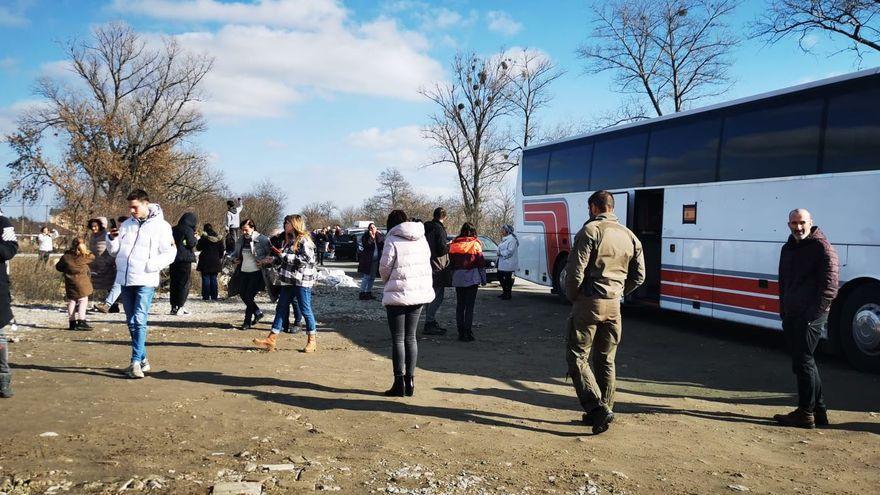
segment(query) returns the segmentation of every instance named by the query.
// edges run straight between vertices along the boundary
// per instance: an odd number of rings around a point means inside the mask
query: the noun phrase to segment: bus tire
[[[863,371],[880,372],[880,283],[869,283],[856,288],[847,297],[840,315],[838,337],[846,359],[856,368]]]
[[[564,282],[566,273],[567,260],[568,256],[567,254],[562,254],[555,262],[553,274],[553,289],[561,302],[568,304],[569,302],[565,294]]]

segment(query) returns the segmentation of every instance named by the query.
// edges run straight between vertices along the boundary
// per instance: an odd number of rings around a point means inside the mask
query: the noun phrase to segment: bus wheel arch
[[[568,302],[565,292],[564,284],[566,273],[566,268],[569,252],[560,252],[554,261],[552,275],[552,280],[553,288],[562,301]]]
[[[834,346],[840,349],[850,364],[861,370],[880,372],[880,280],[864,277],[849,281],[840,289],[829,316],[829,334]]]

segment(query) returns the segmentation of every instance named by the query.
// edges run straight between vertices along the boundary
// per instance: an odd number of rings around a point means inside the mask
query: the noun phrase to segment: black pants
[[[317,264],[321,266],[325,265],[324,264],[324,259],[325,251],[321,250],[317,250]]]
[[[514,281],[513,272],[499,270],[498,272],[500,284],[503,292],[506,296],[511,294]]]
[[[829,314],[825,314],[812,322],[799,317],[787,318],[783,320],[783,329],[792,360],[792,370],[797,379],[798,397],[798,407],[809,412],[826,409],[819,372],[814,357],[814,353],[821,337],[821,331],[827,320]]]
[[[421,312],[423,305],[414,305],[410,306],[386,306],[387,316],[392,339],[392,357],[394,376],[406,375],[413,376],[417,361],[418,351],[416,333]]]
[[[244,323],[251,324],[253,316],[262,313],[255,301],[256,294],[264,287],[263,276],[260,270],[253,272],[240,272],[240,284],[239,293],[241,300],[246,304],[246,309]]]
[[[170,280],[170,303],[173,308],[177,308],[185,306],[188,296],[190,288],[190,282],[192,263],[188,262],[176,262],[171,264],[169,268]]]
[[[478,287],[478,284],[466,287],[456,287],[456,323],[459,334],[461,334],[472,331],[473,315]]]

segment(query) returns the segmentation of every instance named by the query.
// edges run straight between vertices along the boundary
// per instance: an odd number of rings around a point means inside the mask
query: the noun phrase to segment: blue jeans
[[[116,303],[120,295],[122,289],[120,284],[114,283],[105,299],[105,303],[109,305]]]
[[[216,273],[208,274],[201,274],[202,288],[202,296],[203,300],[218,300],[218,279]]]
[[[317,332],[316,325],[316,321],[312,309],[311,301],[312,295],[311,288],[297,286],[293,286],[294,297],[296,298],[299,309],[305,321],[307,334],[314,334]]]
[[[299,306],[299,300],[296,295],[295,286],[281,285],[279,288],[279,295],[276,305],[276,309],[272,327],[272,332],[276,334],[283,330],[289,329],[290,325],[289,319],[290,309],[292,305],[294,312],[294,325],[298,325],[302,319],[302,312]]]
[[[126,320],[132,340],[132,362],[141,362],[146,359],[146,346],[148,315],[155,292],[155,287],[137,286],[122,286],[120,297],[126,314]]]
[[[364,293],[369,292],[372,290],[374,283],[376,277],[374,276],[362,274],[362,277],[360,285],[360,292]]]

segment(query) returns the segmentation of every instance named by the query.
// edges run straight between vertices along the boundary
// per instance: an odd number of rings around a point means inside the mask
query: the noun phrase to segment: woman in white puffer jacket
[[[512,288],[514,284],[514,273],[519,269],[518,260],[518,249],[519,243],[517,238],[511,225],[506,224],[501,227],[502,240],[498,248],[499,255],[498,270],[502,293],[499,297],[504,300],[509,300],[512,296]]]
[[[388,231],[379,265],[379,273],[384,283],[383,304],[386,308],[390,330],[392,335],[392,358],[394,373],[394,382],[391,388],[385,392],[385,396],[412,396],[414,392],[414,371],[417,359],[417,346],[416,333],[422,306],[434,300],[433,278],[430,263],[430,249],[425,237],[424,225],[420,222],[408,222],[406,213],[400,210],[394,210],[389,214],[386,225]]]

